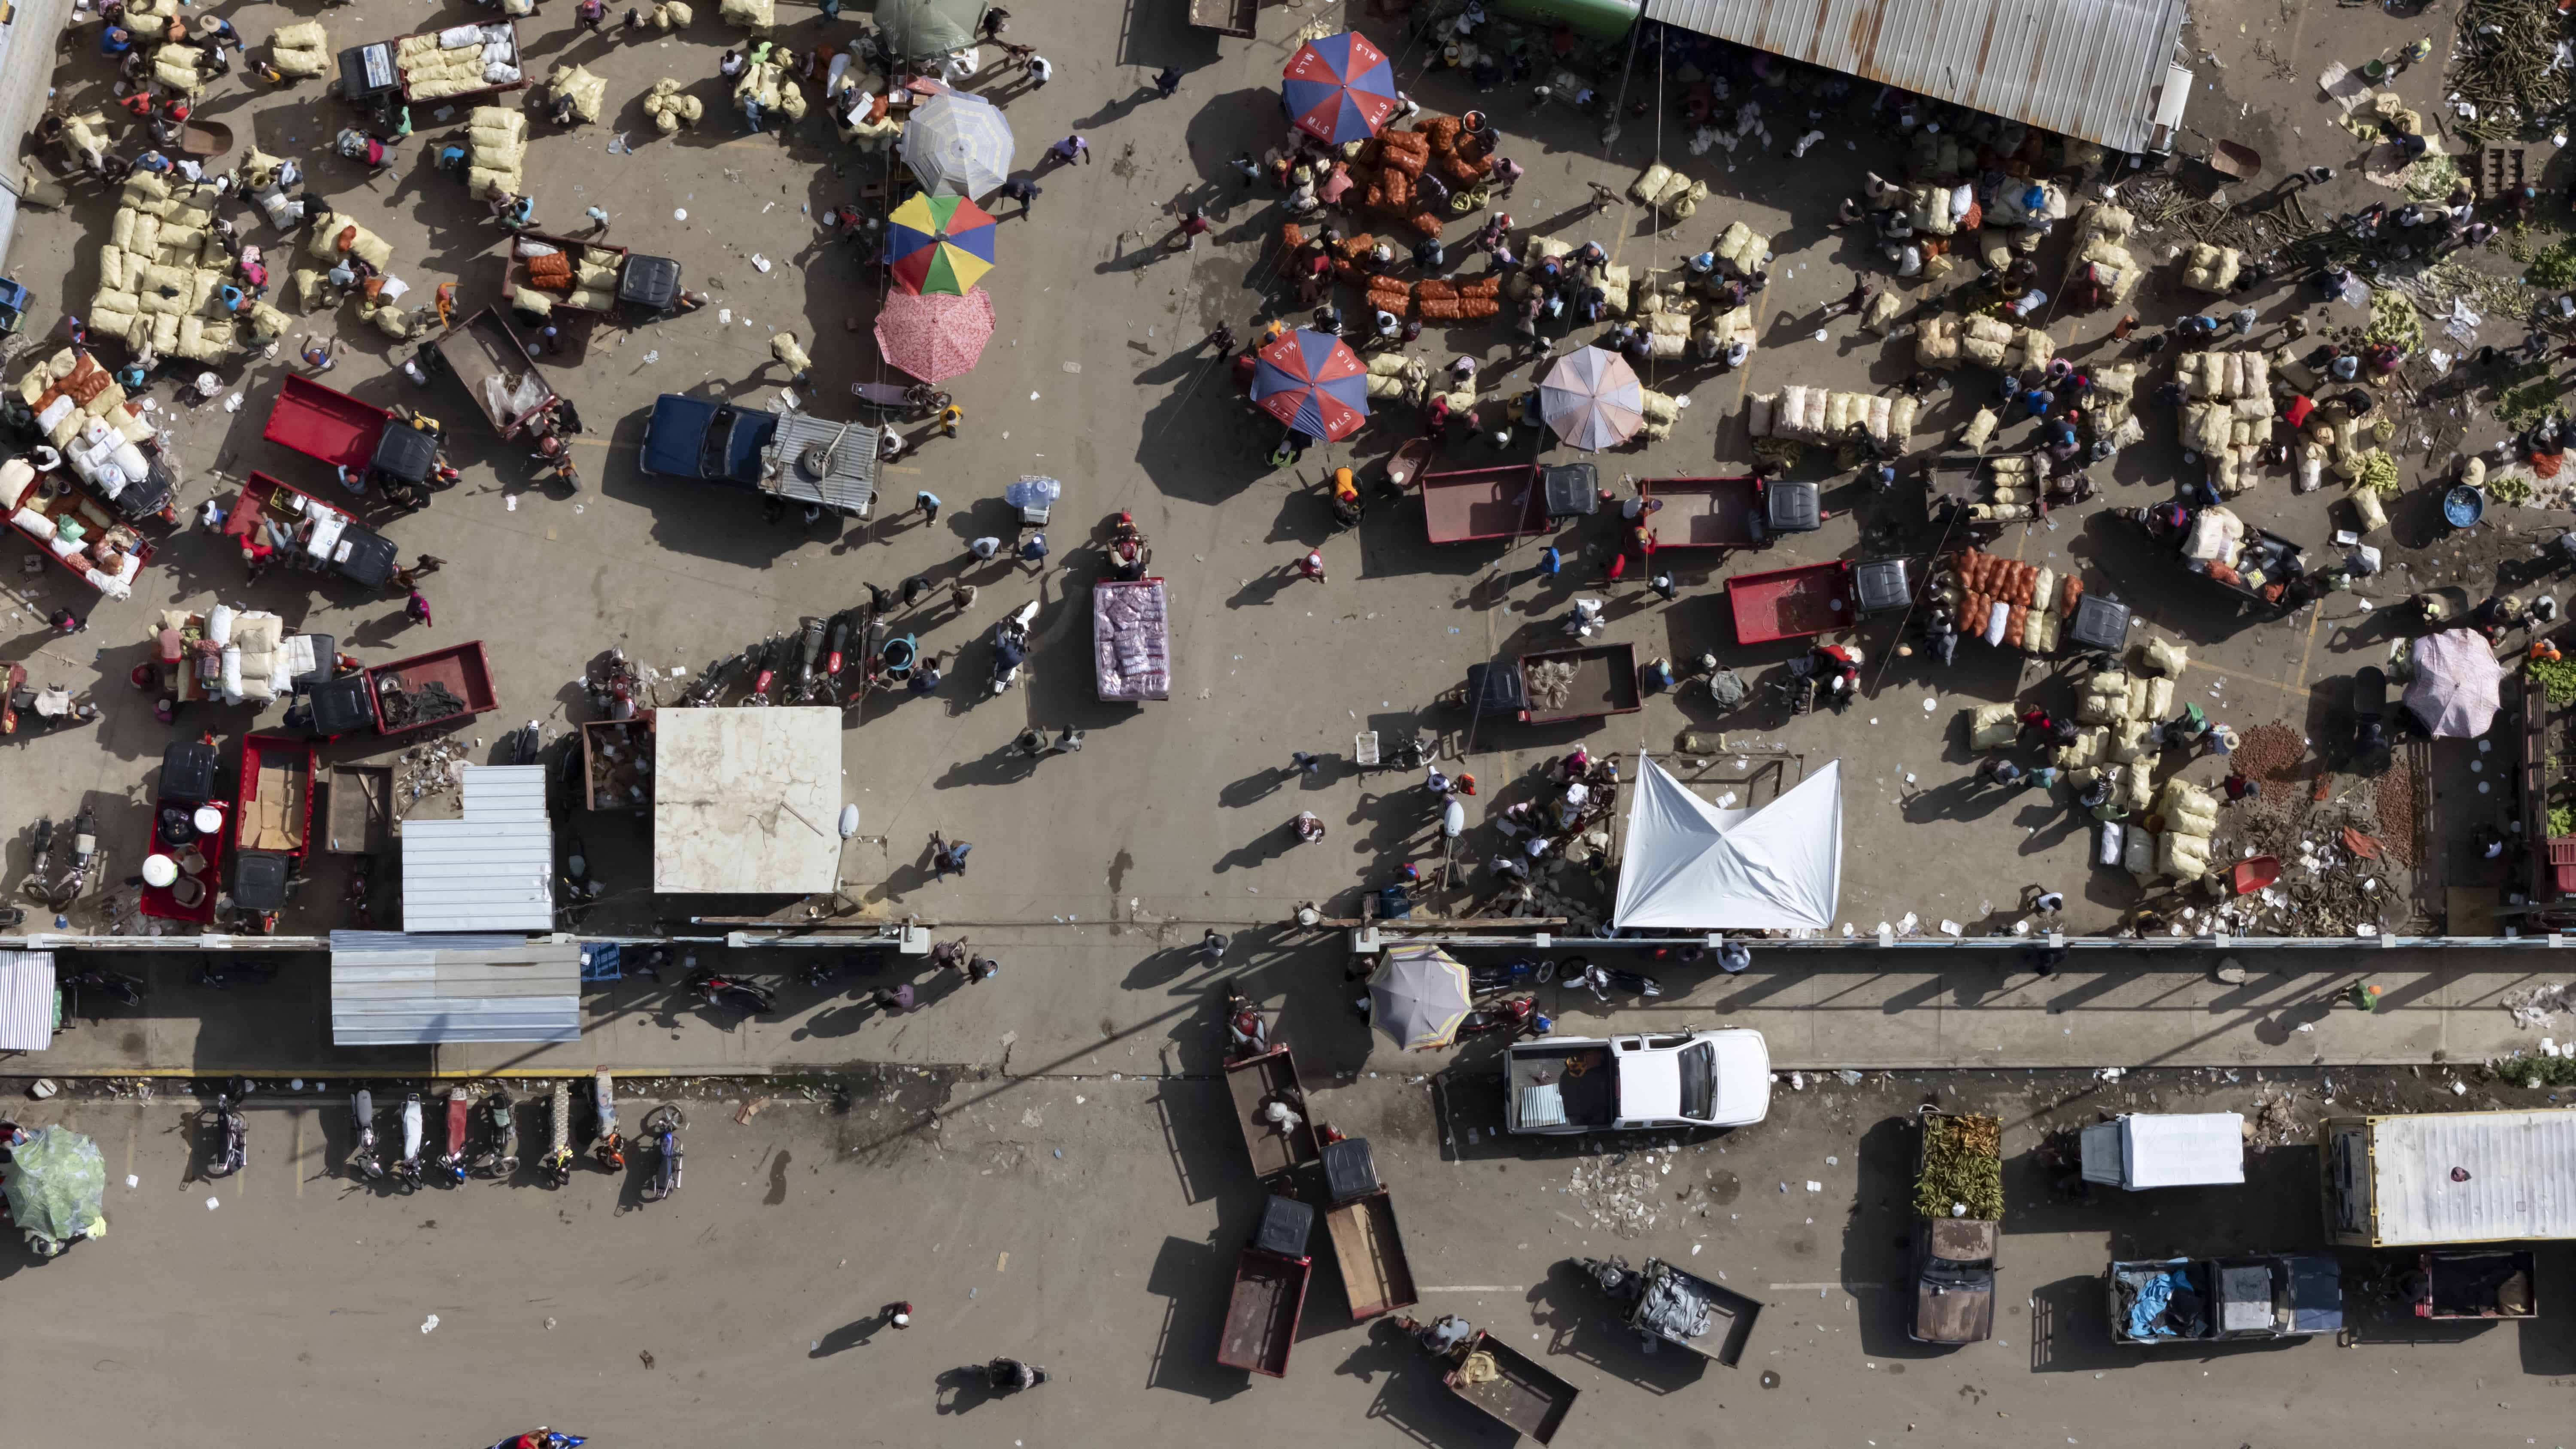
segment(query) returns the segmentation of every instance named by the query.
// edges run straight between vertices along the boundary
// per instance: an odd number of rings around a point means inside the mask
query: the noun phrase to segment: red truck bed
[[[1550,531],[1542,470],[1532,463],[1424,474],[1420,481],[1430,542],[1447,543],[1537,535]]]
[[[143,915],[204,925],[213,922],[219,883],[222,879],[226,837],[230,834],[231,821],[227,819],[224,827],[198,836],[175,854],[163,842],[158,810],[152,810],[153,823],[147,852],[182,858],[190,847],[205,858],[203,867],[192,875],[182,874],[181,881],[196,880],[200,892],[194,906],[181,906],[173,887],[142,886],[138,908]],[[202,803],[220,813],[230,813],[232,802],[216,798]]]
[[[1642,480],[1637,486],[1641,496],[1662,501],[1664,506],[1650,517],[1647,524],[1655,531],[1658,548],[1718,548],[1751,547],[1762,541],[1755,527],[1761,508],[1758,480],[1748,476],[1686,477]]]
[[[1734,616],[1736,637],[1740,646],[1806,636],[1848,626],[1855,620],[1849,562],[1837,560],[1728,578],[1725,588]]]
[[[240,779],[234,824],[237,845],[240,849],[269,851],[298,858],[306,854],[311,842],[312,797],[319,751],[310,737],[255,733],[244,736],[239,769]]]
[[[264,428],[262,437],[335,467],[363,469],[370,465],[383,430],[394,417],[389,411],[364,402],[298,374],[288,374],[283,381]]]
[[[1284,1377],[1295,1338],[1311,1273],[1311,1262],[1279,1258],[1254,1247],[1241,1252],[1222,1336],[1216,1357],[1220,1365],[1274,1377]]]
[[[484,647],[480,640],[365,669],[368,697],[379,734],[394,735],[457,721],[496,708],[497,702]],[[396,695],[416,695],[437,683],[464,704],[462,711],[413,720],[390,715],[383,696],[386,681],[397,683]]]

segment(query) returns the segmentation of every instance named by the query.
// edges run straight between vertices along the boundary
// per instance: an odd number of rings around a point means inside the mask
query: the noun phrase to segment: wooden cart
[[[328,776],[328,795],[324,849],[333,854],[375,855],[388,851],[392,845],[391,768],[380,766],[338,766]]]
[[[469,642],[364,670],[367,702],[377,733],[390,736],[462,721],[497,707],[497,702],[487,657],[481,641]],[[417,719],[408,713],[408,706],[392,703],[394,698],[419,695],[435,683],[464,705],[460,711]]]
[[[1656,548],[1752,548],[1767,541],[1759,525],[1762,509],[1761,481],[1751,475],[1646,479],[1638,483],[1639,495],[1665,505],[1645,520],[1656,536]]]
[[[1216,1357],[1221,1365],[1273,1377],[1283,1377],[1294,1343],[1311,1274],[1310,1260],[1284,1258],[1254,1247],[1246,1247],[1239,1256],[1222,1336]]]
[[[1321,1151],[1304,1102],[1304,1096],[1289,1046],[1280,1043],[1262,1054],[1227,1064],[1227,1082],[1237,1119],[1256,1177],[1266,1180],[1320,1159]],[[1283,1133],[1275,1130],[1254,1115],[1270,1100],[1285,1096],[1300,1119],[1295,1130]]]
[[[1388,1192],[1382,1188],[1325,1210],[1324,1221],[1355,1321],[1363,1321],[1418,1303],[1418,1294]]]
[[[1724,587],[1733,611],[1737,643],[1747,645],[1808,636],[1850,626],[1856,620],[1849,562],[1836,560],[1728,578]]]
[[[1444,1374],[1443,1382],[1455,1395],[1505,1426],[1540,1443],[1550,1443],[1568,1415],[1580,1392],[1572,1385],[1501,1340],[1479,1330],[1467,1344],[1460,1366]],[[1496,1370],[1495,1377],[1471,1376],[1467,1364],[1482,1355]]]

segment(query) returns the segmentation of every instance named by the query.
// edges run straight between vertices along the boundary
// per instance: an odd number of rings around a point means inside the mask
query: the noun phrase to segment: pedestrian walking
[[[1667,603],[1677,601],[1678,589],[1676,582],[1668,572],[1654,574],[1648,581],[1649,587]]]
[[[1327,582],[1325,565],[1319,551],[1310,550],[1291,565],[1295,577],[1311,579],[1319,583]]]
[[[1876,277],[1855,273],[1853,286],[1843,298],[1826,306],[1820,315],[1824,318],[1832,318],[1859,311],[1878,295],[1883,286]]]
[[[1031,91],[1042,88],[1051,80],[1053,66],[1046,58],[1032,50],[1026,56],[1023,62],[1024,69],[1029,78]]]
[[[937,830],[929,835],[929,846],[932,853],[932,864],[938,878],[943,880],[950,874],[965,875],[967,858],[973,847],[970,841],[947,842]]]
[[[317,374],[329,371],[336,365],[335,354],[344,348],[344,344],[336,338],[328,340],[313,339],[301,350],[300,357],[309,370]]]
[[[1160,98],[1169,98],[1178,90],[1183,78],[1183,73],[1176,67],[1168,67],[1155,75],[1152,83]]]
[[[878,988],[871,993],[871,1003],[884,1013],[908,1012],[914,1007],[916,999],[914,989],[908,982],[891,988]]]
[[[1618,192],[1606,184],[1596,181],[1591,181],[1587,183],[1591,193],[1590,212],[1597,214],[1620,202],[1621,198]]]
[[[1211,225],[1203,207],[1194,207],[1180,219],[1175,233],[1169,245],[1176,250],[1195,251],[1199,237],[1210,230]]]
[[[939,511],[943,505],[941,500],[936,494],[926,490],[917,491],[914,507],[923,514],[926,524],[934,524]]]
[[[415,588],[408,595],[406,603],[406,614],[409,620],[425,627],[434,627],[430,605],[424,593]]]
[[[2035,885],[2028,887],[2031,908],[2036,914],[2055,915],[2062,911],[2065,900],[2064,893]]]
[[[961,579],[952,581],[950,600],[953,608],[961,616],[972,609],[979,594],[977,586],[968,583]]]
[[[1049,548],[1044,532],[1034,534],[1022,544],[1018,552],[1019,560],[1037,570],[1042,570]]]
[[[1230,937],[1213,928],[1209,928],[1204,933],[1199,948],[1199,955],[1205,964],[1214,965],[1220,962],[1231,944]]]
[[[1291,772],[1312,777],[1319,773],[1324,759],[1319,755],[1303,751],[1294,751],[1289,768]]]
[[[1538,574],[1543,577],[1553,577],[1559,574],[1562,568],[1562,556],[1557,546],[1549,545],[1542,550],[1538,558],[1537,569]]]
[[[939,418],[939,423],[943,436],[952,440],[958,437],[963,415],[962,408],[952,404],[943,409]],[[932,515],[935,517],[935,506]]]
[[[50,617],[49,621],[53,628],[64,634],[73,634],[84,631],[87,623],[73,610],[67,606],[58,610]]]
[[[1005,182],[1002,191],[1003,195],[1019,203],[1020,209],[1017,215],[1024,217],[1029,214],[1034,201],[1043,191],[1030,177],[1016,176]]]
[[[1089,165],[1090,155],[1087,140],[1079,135],[1069,135],[1051,146],[1045,155],[1049,161],[1061,164],[1072,164],[1078,161]]]
[[[593,205],[586,208],[585,215],[591,231],[604,236],[610,222],[610,214],[601,206]]]
[[[1222,361],[1231,357],[1238,348],[1239,340],[1230,324],[1221,323],[1203,339],[1203,344],[1215,348],[1216,359]]]
[[[972,540],[969,545],[970,556],[977,561],[990,561],[996,557],[1001,547],[1001,540],[995,536],[983,536]]]
[[[1242,189],[1249,189],[1260,179],[1261,169],[1249,150],[1240,153],[1230,163],[1239,176]]]
[[[1719,964],[1722,970],[1730,975],[1740,974],[1752,964],[1751,951],[1743,942],[1729,938],[1723,940],[1719,948]]]

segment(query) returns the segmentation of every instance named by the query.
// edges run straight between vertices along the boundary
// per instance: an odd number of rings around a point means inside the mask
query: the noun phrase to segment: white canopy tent
[[[1653,761],[1642,758],[1628,821],[1614,919],[1617,929],[1727,930],[1824,929],[1832,923],[1839,895],[1841,820],[1838,760],[1756,811],[1722,808],[1703,800]]]

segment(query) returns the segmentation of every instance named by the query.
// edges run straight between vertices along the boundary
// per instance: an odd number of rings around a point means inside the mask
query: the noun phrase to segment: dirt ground
[[[1488,1445],[1507,1441],[1447,1394],[1418,1350],[1380,1325],[1353,1324],[1330,1250],[1322,1248],[1284,1383],[1213,1365],[1232,1259],[1262,1206],[1219,1083],[1204,1077],[1012,1079],[903,1071],[878,1079],[728,1088],[733,1097],[637,1081],[619,1108],[630,1124],[665,1090],[687,1110],[683,1189],[666,1203],[636,1201],[645,1153],[617,1180],[584,1163],[564,1190],[521,1179],[404,1194],[350,1178],[346,1081],[255,1100],[242,1175],[206,1181],[191,1097],[63,1099],[16,1114],[91,1133],[109,1163],[108,1236],[47,1263],[0,1244],[0,1267],[25,1333],[7,1372],[20,1433],[44,1441],[273,1437],[279,1425],[361,1422],[386,1446],[485,1444],[541,1421],[608,1445],[753,1435],[782,1442],[1180,1443]],[[2137,1423],[2190,1442],[2405,1444],[2476,1430],[2486,1442],[2559,1442],[2554,1398],[2576,1367],[2563,1314],[2522,1325],[2424,1326],[2377,1301],[2367,1255],[2345,1255],[2350,1347],[2329,1338],[2149,1352],[2109,1344],[2100,1274],[2110,1257],[2304,1249],[2320,1238],[2310,1126],[2323,1110],[2490,1104],[2483,1088],[2458,1100],[2436,1075],[2143,1073],[2109,1084],[2079,1073],[1818,1076],[1780,1087],[1768,1122],[1702,1140],[1535,1147],[1497,1137],[1499,1080],[1472,1062],[1439,1079],[1374,1077],[1314,1094],[1317,1115],[1367,1139],[1392,1195],[1425,1316],[1454,1311],[1536,1357],[1581,1392],[1559,1443],[1789,1444],[2134,1442]],[[2005,1119],[2005,1258],[1993,1341],[1948,1351],[1909,1343],[1901,1328],[1914,1130],[1904,1119],[1923,1104]],[[2038,1154],[2048,1136],[2114,1110],[2240,1110],[2261,1124],[2244,1187],[2066,1197]],[[1764,1303],[1737,1368],[1637,1351],[1570,1260],[1663,1255]],[[993,1399],[952,1372],[1000,1353],[1044,1363],[1054,1379],[1030,1395]],[[2542,1304],[2571,1291],[2567,1255],[2543,1250]],[[912,1302],[911,1330],[886,1327],[883,1306]],[[372,1084],[387,1129],[400,1085]],[[521,1112],[529,1152],[544,1117]]]

